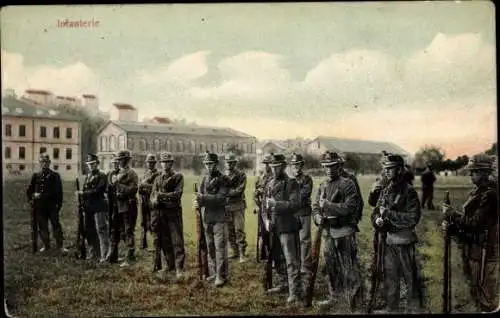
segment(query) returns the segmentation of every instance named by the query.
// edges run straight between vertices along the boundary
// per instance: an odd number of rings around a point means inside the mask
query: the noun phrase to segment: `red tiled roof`
[[[118,109],[129,110],[135,110],[135,106],[134,108],[132,105],[124,103],[116,103],[112,104]]]
[[[25,92],[29,94],[36,94],[51,95],[52,93],[50,91],[44,90],[31,89],[27,89]]]

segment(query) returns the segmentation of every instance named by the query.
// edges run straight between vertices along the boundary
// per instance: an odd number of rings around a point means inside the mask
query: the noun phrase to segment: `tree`
[[[89,153],[96,153],[98,141],[97,140],[97,131],[107,122],[104,118],[98,114],[92,114],[82,108],[78,108],[70,105],[61,105],[56,108],[60,111],[78,117],[81,121],[81,155],[80,160],[82,172],[85,168],[84,166],[86,155]]]
[[[439,146],[426,145],[418,151],[415,155],[413,164],[415,168],[424,168],[427,164],[431,164],[432,168],[438,171],[440,170],[442,161],[444,160],[445,154],[443,150]]]
[[[491,148],[485,151],[485,155],[486,154],[491,156],[492,155],[497,155],[498,150],[497,149],[497,142],[496,142],[492,144]]]
[[[203,165],[201,156],[197,155],[194,155],[192,158],[191,165],[191,169],[192,169],[194,174],[197,175],[201,175],[203,169]]]
[[[250,170],[254,169],[255,165],[254,161],[249,158],[244,157],[243,154],[244,154],[243,150],[239,149],[237,145],[235,144],[230,144],[227,149],[227,152],[231,152],[235,154],[235,155],[240,158],[238,159],[237,168],[241,170]]]
[[[360,168],[360,162],[361,160],[359,156],[355,154],[351,153],[347,153],[345,157],[345,162],[344,167],[354,172],[358,172]]]

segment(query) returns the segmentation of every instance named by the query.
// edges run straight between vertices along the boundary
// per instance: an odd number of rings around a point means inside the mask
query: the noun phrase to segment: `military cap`
[[[129,159],[131,158],[131,154],[129,150],[120,150],[117,154],[117,160],[125,159]]]
[[[229,153],[224,156],[224,161],[227,162],[237,162],[237,159],[235,154],[233,153]]]
[[[217,163],[219,162],[218,155],[214,153],[209,153],[211,152],[207,151],[204,156],[203,162],[204,164],[211,163]]]
[[[321,155],[320,160],[321,164],[324,166],[330,166],[343,163],[342,162],[342,158],[335,152],[326,151],[326,152]]]
[[[286,164],[286,159],[285,155],[281,154],[273,154],[272,157],[270,164],[270,166],[278,166]]]
[[[39,161],[42,162],[50,162],[50,157],[48,153],[43,153],[39,155]]]
[[[465,169],[470,170],[483,170],[492,171],[493,169],[493,164],[492,160],[488,155],[482,154],[479,154],[475,155],[470,159],[468,164],[465,168]]]
[[[274,155],[273,153],[268,153],[270,154],[266,154],[263,159],[262,162],[264,164],[269,164],[271,162]]]
[[[94,163],[98,163],[99,161],[98,157],[97,156],[97,155],[90,153],[87,156],[86,162],[87,164]]]
[[[157,162],[157,159],[155,154],[147,154],[145,162]]]
[[[299,164],[303,164],[304,162],[303,156],[301,154],[293,153],[291,157],[291,159],[290,164],[294,165]]]
[[[386,160],[382,163],[384,168],[403,167],[404,167],[404,160],[401,156],[397,155],[389,154],[386,158]]]
[[[174,161],[173,155],[169,152],[164,152],[166,151],[162,152],[161,152],[159,161],[162,162],[170,162]]]
[[[111,161],[111,163],[115,163],[118,162],[118,157],[114,154],[112,154]]]

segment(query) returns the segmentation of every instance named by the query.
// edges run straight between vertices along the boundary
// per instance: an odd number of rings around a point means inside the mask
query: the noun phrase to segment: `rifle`
[[[263,280],[263,287],[265,291],[272,288],[272,273],[273,261],[275,258],[275,243],[276,238],[275,231],[275,227],[274,225],[269,228],[269,245],[267,262],[266,262],[264,275]]]
[[[208,254],[205,236],[204,228],[203,223],[201,217],[201,213],[200,209],[195,209],[196,220],[198,247],[197,246],[198,252],[198,261],[199,277],[203,282],[204,277],[208,277],[209,275],[208,263],[207,254]],[[198,188],[197,183],[194,183],[193,188],[194,194],[198,193]]]
[[[312,247],[312,274],[309,283],[307,287],[304,307],[308,307],[312,306],[314,287],[316,279],[319,263],[321,244],[321,240],[322,234],[324,227],[324,222],[322,222],[318,227],[317,231],[315,235]],[[337,189],[333,196],[333,201],[335,201],[339,194],[339,190]],[[334,219],[337,217],[327,217],[324,219]],[[322,193],[323,199],[325,196],[325,192]]]
[[[254,214],[256,214],[258,223],[257,228],[256,248],[256,262],[259,263],[260,261],[260,243],[262,223],[260,216],[257,210],[254,210]]]
[[[450,233],[447,228],[444,233],[444,251],[443,274],[443,291],[442,295],[443,303],[443,313],[447,314],[451,312],[451,238]],[[451,204],[449,195],[449,191],[446,191],[444,203],[447,205]]]
[[[78,223],[77,227],[78,229],[76,242],[77,254],[77,258],[86,259],[85,235],[85,229],[84,210],[81,196],[82,195],[78,194]],[[80,190],[80,185],[78,177],[76,179],[76,188],[79,193]]]

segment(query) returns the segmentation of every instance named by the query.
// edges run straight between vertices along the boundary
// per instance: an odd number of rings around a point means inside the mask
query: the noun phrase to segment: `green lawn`
[[[232,263],[230,270],[230,284],[218,290],[213,285],[197,283],[195,218],[191,208],[193,182],[199,182],[200,177],[186,176],[183,200],[184,225],[187,253],[187,268],[189,276],[181,283],[159,283],[151,276],[152,264],[152,253],[138,249],[138,262],[132,268],[122,269],[116,266],[96,266],[69,256],[34,256],[30,254],[29,211],[25,201],[26,181],[15,181],[4,183],[3,198],[5,288],[12,315],[24,317],[38,315],[103,316],[176,315],[222,314],[226,315],[243,314],[317,314],[317,309],[288,308],[284,305],[286,296],[268,296],[262,292],[261,281],[265,264],[255,264],[256,218],[253,214],[253,203],[249,200],[246,223],[247,238],[251,260],[244,264]],[[418,228],[424,273],[427,287],[426,296],[429,310],[434,313],[441,312],[441,295],[443,240],[438,229],[439,212],[425,210]],[[364,216],[360,226],[361,231],[358,237],[360,258],[364,269],[367,293],[369,289],[368,269],[372,253],[371,244],[373,233],[369,221],[371,210],[366,202],[367,194],[374,177],[360,177],[359,181],[365,200]],[[61,217],[67,245],[73,245],[76,233],[74,182],[64,182],[64,204]],[[468,178],[460,177],[439,178],[435,196],[435,204],[443,201],[444,191],[450,186],[452,204],[462,204],[470,188],[456,187],[470,182]],[[461,281],[461,266],[456,247],[453,251],[453,278],[454,304],[461,313],[468,310],[468,296],[466,287]],[[319,282],[315,299],[323,298],[326,293],[325,285]],[[249,177],[246,194],[249,199],[254,187],[255,177]],[[138,219],[137,234],[141,233]],[[320,184],[317,178],[315,188]]]

